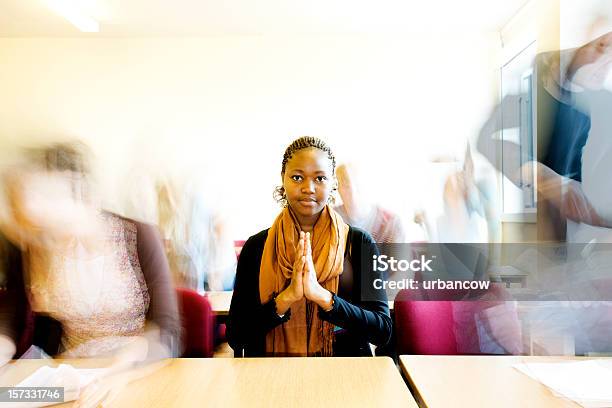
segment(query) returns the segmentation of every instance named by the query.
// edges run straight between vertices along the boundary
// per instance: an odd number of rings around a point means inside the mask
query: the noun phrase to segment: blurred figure
[[[206,204],[206,198],[202,191],[195,182],[187,183],[185,188],[178,188],[177,183],[167,180],[160,183],[157,188],[159,223],[171,269],[177,285],[196,290],[201,293],[205,291],[219,291],[232,289],[236,268],[236,258],[232,241],[220,216],[214,213]]]
[[[469,144],[466,150],[462,169],[449,175],[444,184],[443,195],[444,213],[436,219],[435,226],[430,223],[424,210],[415,212],[415,222],[422,225],[426,229],[429,241],[441,243],[484,243],[489,242],[489,229],[486,221],[490,211],[486,211],[486,200],[475,182],[474,167]]]
[[[158,224],[162,237],[171,272],[173,276],[174,281],[177,286],[193,289],[197,288],[197,274],[191,262],[187,252],[187,243],[188,237],[186,229],[188,220],[184,210],[184,197],[177,190],[176,184],[168,180],[158,183],[156,190],[157,194]],[[201,231],[205,234],[209,231]]]
[[[612,54],[611,49],[612,33],[608,33],[576,49],[543,54],[535,58],[543,92],[539,94],[538,115],[542,128],[550,131],[540,131],[538,151],[539,160],[520,165],[520,145],[507,141],[500,141],[491,137],[501,129],[501,110],[505,108],[503,128],[510,128],[520,126],[516,121],[521,115],[511,113],[519,108],[519,95],[506,96],[482,128],[478,143],[478,150],[487,157],[491,163],[501,171],[500,162],[489,155],[497,149],[496,145],[502,144],[506,163],[504,175],[519,188],[523,187],[523,180],[530,180],[533,173],[537,175],[538,207],[538,223],[545,224],[547,229],[539,235],[539,239],[566,240],[566,221],[570,221],[567,227],[576,236],[576,229],[595,234],[601,231],[584,226],[609,227],[612,223],[612,213],[609,209],[612,202],[612,197],[604,186],[608,183],[612,162],[612,146],[609,136],[612,124],[608,111],[612,103],[612,93],[602,88],[612,65]],[[581,238],[590,241],[583,233]],[[508,163],[517,163],[513,168]],[[574,224],[581,224],[580,229]]]
[[[610,340],[610,310],[609,300],[610,268],[589,264],[594,256],[588,248],[597,242],[612,242],[612,196],[610,186],[612,167],[612,117],[609,112],[612,105],[612,93],[605,88],[612,64],[612,33],[607,33],[577,48],[544,54],[535,57],[539,81],[537,89],[543,91],[538,93],[538,159],[525,163],[520,162],[520,146],[507,140],[501,141],[492,136],[501,129],[500,113],[502,109],[517,109],[520,95],[507,96],[482,128],[477,149],[486,155],[502,145],[506,162],[516,164],[502,169],[493,156],[488,158],[512,182],[519,187],[535,173],[538,198],[538,240],[562,242],[550,267],[542,267],[544,246],[537,246],[538,251],[531,262],[535,276],[531,276],[548,295],[547,302],[530,306],[528,316],[534,328],[544,328],[554,335],[546,337],[569,338],[574,342],[571,353],[612,352]],[[503,128],[517,127],[518,114],[504,114]],[[551,352],[549,344],[543,344],[544,352]],[[551,293],[550,287],[565,289]],[[567,243],[589,243],[585,245],[571,245]]]
[[[237,260],[233,239],[232,239],[226,222],[224,218],[221,214],[217,213],[212,216],[213,233],[212,238],[209,242],[211,245],[211,260],[209,263],[210,267],[205,288],[212,291],[227,291],[233,289],[236,274]]]
[[[121,214],[130,219],[149,224],[157,225],[159,218],[157,182],[159,178],[147,167],[140,165],[136,165],[127,170],[127,175],[123,177],[126,181],[123,185],[122,190],[117,193],[124,199],[117,207],[117,213]]]
[[[342,200],[342,204],[334,208],[342,217],[349,224],[363,229],[369,233],[376,243],[402,243],[406,241],[406,236],[402,221],[398,215],[372,202],[368,193],[363,187],[360,180],[359,172],[355,166],[351,164],[340,164],[336,171],[338,183],[338,191]]]
[[[154,227],[123,218],[100,209],[88,179],[88,169],[84,154],[84,146],[77,144],[60,144],[28,152],[30,161],[5,174],[4,181],[10,216],[2,223],[2,232],[20,252],[20,257],[7,265],[6,296],[9,300],[0,304],[0,352],[4,362],[11,358],[18,340],[18,305],[25,304],[34,312],[35,320],[34,344],[50,355],[65,358],[96,357],[113,357],[109,373],[123,372],[116,377],[109,377],[87,389],[82,398],[91,403],[114,387],[131,379],[125,370],[137,362],[178,355],[180,347],[180,326],[176,296],[170,278],[168,266],[159,237]]]
[[[609,205],[610,198],[601,187],[607,182],[606,165],[602,161],[610,158],[610,145],[607,134],[612,128],[607,112],[612,102],[609,92],[602,89],[612,62],[612,54],[609,47],[612,40],[612,33],[608,33],[576,49],[540,56],[543,74],[543,87],[551,98],[550,104],[556,107],[556,116],[546,154],[537,166],[538,182],[542,184],[538,189],[542,197],[553,205],[558,210],[552,215],[564,229],[555,235],[563,240],[566,236],[573,241],[578,224],[608,227],[609,222],[602,218],[600,213],[604,205],[597,209],[592,205],[599,201]]]

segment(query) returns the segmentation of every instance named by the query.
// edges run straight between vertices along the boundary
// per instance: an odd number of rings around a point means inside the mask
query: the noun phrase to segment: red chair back
[[[457,354],[457,343],[453,328],[454,325],[451,302],[445,301],[405,301],[399,300],[401,291],[394,303],[395,329],[398,354],[414,354],[453,355]]]
[[[207,298],[190,289],[182,288],[177,288],[183,331],[183,345],[184,345],[182,357],[196,358],[207,357],[212,357],[214,345],[214,336],[213,332],[214,324],[214,317],[211,306]]]
[[[420,300],[407,289],[399,292],[394,302],[394,313],[397,354],[451,355],[466,354],[489,354],[482,351],[479,336],[485,334],[491,340],[496,341],[506,354],[519,354],[522,350],[522,334],[514,303],[508,302],[509,296],[499,285],[491,285],[489,291],[479,300],[451,301],[447,300]],[[477,323],[480,319],[480,331]]]
[[[238,259],[241,251],[246,241],[247,240],[234,240],[234,247],[237,260]]]

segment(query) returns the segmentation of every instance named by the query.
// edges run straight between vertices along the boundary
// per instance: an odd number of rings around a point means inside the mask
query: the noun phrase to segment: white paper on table
[[[585,407],[593,408],[612,407],[612,370],[612,360],[594,359],[576,362],[534,363],[525,363],[514,365],[517,370],[538,381],[552,390],[556,394],[572,400]]]
[[[79,369],[67,364],[61,364],[57,367],[43,366],[19,383],[14,387],[64,387],[64,402],[76,400],[78,398],[80,391],[97,377],[103,375],[106,369],[102,368],[92,369]],[[50,402],[31,402],[26,403],[13,403],[11,406],[22,408],[29,408],[42,407],[57,404]],[[5,404],[0,403],[0,408]]]

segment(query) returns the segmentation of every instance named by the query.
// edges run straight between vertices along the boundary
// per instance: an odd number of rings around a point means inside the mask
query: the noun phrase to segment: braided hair
[[[297,151],[308,148],[316,148],[323,151],[327,153],[328,157],[332,163],[332,174],[334,174],[336,165],[335,157],[330,148],[324,141],[318,138],[310,136],[302,136],[291,143],[286,149],[283,157],[281,174],[285,174],[286,165],[291,158]]]
[[[336,160],[331,148],[322,140],[316,137],[310,136],[302,136],[291,143],[286,149],[283,156],[281,171],[281,175],[285,175],[286,166],[288,162],[293,156],[298,151],[309,148],[316,148],[326,153],[332,165],[332,174],[335,174]],[[276,201],[282,205],[287,207],[287,202],[284,189],[282,186],[277,186],[274,191],[273,195]],[[333,203],[333,197],[331,199]]]

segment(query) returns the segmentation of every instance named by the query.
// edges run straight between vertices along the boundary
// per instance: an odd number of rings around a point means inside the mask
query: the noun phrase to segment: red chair
[[[492,354],[494,353],[482,350],[481,337],[486,337],[490,343],[496,342],[501,354],[520,354],[522,350],[522,335],[517,313],[513,303],[506,301],[510,298],[505,289],[497,285],[491,285],[488,292],[482,296],[482,300],[460,301],[438,300],[419,300],[410,290],[401,290],[394,301],[394,311],[396,346],[398,354],[452,355],[467,354]]]
[[[192,290],[184,288],[177,288],[183,331],[183,352],[182,357],[194,358],[213,357],[214,341],[214,337],[213,330],[215,321],[211,306],[208,300],[203,296]]]
[[[234,240],[234,247],[237,260],[243,247],[246,242],[246,240]]]
[[[394,302],[394,311],[396,346],[398,354],[418,354],[451,355],[458,354],[455,335],[453,330],[454,324],[452,317],[452,306],[450,301],[435,301],[407,300],[408,289],[399,292]]]

